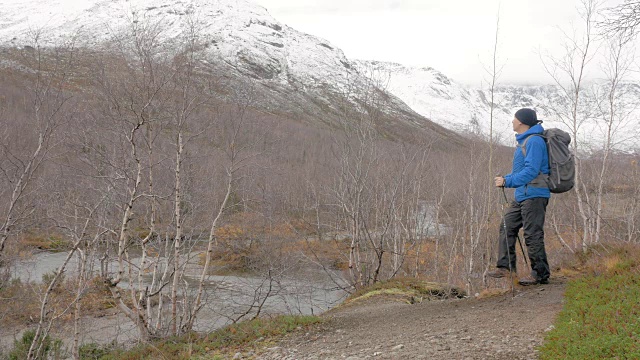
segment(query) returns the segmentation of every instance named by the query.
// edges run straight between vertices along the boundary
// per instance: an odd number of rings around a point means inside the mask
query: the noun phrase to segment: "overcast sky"
[[[253,0],[266,8],[274,18],[296,29],[325,39],[342,49],[348,58],[399,62],[411,66],[428,66],[438,69],[456,81],[477,86],[488,77],[482,65],[491,63],[498,13],[500,21],[498,47],[499,63],[504,65],[501,81],[511,83],[539,83],[549,82],[541,63],[540,54],[559,52],[562,31],[570,33],[581,26],[578,9],[581,0],[367,0]],[[622,1],[611,0],[605,2],[612,4]]]

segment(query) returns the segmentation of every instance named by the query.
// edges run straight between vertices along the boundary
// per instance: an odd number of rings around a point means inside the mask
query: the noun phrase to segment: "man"
[[[499,257],[496,270],[488,272],[488,277],[502,278],[516,271],[516,253],[515,245],[520,227],[524,229],[524,236],[531,267],[531,272],[530,276],[520,279],[519,284],[524,286],[548,283],[550,272],[544,245],[544,226],[546,207],[551,194],[546,182],[549,172],[549,162],[546,144],[543,138],[534,134],[542,134],[544,129],[540,124],[535,111],[526,107],[517,111],[512,122],[518,145],[513,156],[512,172],[504,177],[495,177],[494,182],[496,187],[515,188],[515,200],[503,215],[503,220],[500,228],[499,247]]]

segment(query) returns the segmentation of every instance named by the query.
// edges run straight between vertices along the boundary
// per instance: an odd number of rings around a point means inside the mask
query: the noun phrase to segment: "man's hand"
[[[505,185],[505,181],[504,177],[500,176],[494,178],[494,182],[496,187],[504,187]]]

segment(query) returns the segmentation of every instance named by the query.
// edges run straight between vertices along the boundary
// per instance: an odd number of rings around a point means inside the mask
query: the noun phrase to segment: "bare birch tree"
[[[76,54],[74,38],[49,49],[41,44],[43,29],[32,33],[32,45],[21,50],[22,60],[28,68],[33,70],[33,78],[29,80],[28,113],[29,113],[28,126],[23,126],[27,132],[20,135],[22,143],[28,146],[19,153],[15,152],[18,147],[13,144],[18,138],[11,136],[8,127],[12,122],[7,119],[1,121],[2,140],[0,151],[0,174],[3,184],[1,193],[6,200],[1,202],[0,219],[0,268],[5,267],[7,260],[4,255],[5,247],[9,238],[19,232],[21,224],[31,216],[35,210],[34,199],[34,184],[52,149],[56,146],[55,133],[66,121],[67,113],[71,111],[71,94],[63,89],[71,82],[70,78],[73,74]],[[7,116],[8,112],[0,112],[0,116]]]
[[[587,68],[594,55],[594,29],[596,21],[598,3],[594,0],[581,0],[581,15],[583,28],[580,35],[564,33],[563,54],[557,57],[549,56],[542,60],[545,69],[560,90],[560,95],[564,98],[565,107],[555,107],[550,109],[569,129],[573,139],[571,143],[576,162],[575,183],[574,191],[576,195],[577,203],[582,220],[582,231],[581,247],[583,251],[587,250],[589,235],[589,221],[590,217],[588,207],[585,203],[586,190],[584,185],[581,161],[582,157],[579,138],[584,121],[590,116],[588,110],[589,106],[584,104],[584,84]]]
[[[640,1],[632,0],[623,0],[625,2],[606,9],[606,17],[599,24],[605,33],[614,34],[626,41],[630,40],[636,36],[640,22]]]
[[[90,253],[95,251],[95,247],[101,238],[107,231],[101,222],[105,219],[103,215],[105,195],[98,199],[94,204],[82,204],[72,201],[68,201],[71,205],[73,214],[65,213],[56,225],[73,241],[72,245],[63,262],[56,270],[41,298],[40,313],[34,336],[27,355],[28,359],[40,359],[45,351],[46,341],[56,320],[69,312],[73,312],[74,324],[72,355],[74,359],[79,359],[80,333],[80,321],[81,313],[80,302],[87,288],[91,272],[87,267],[93,259]],[[76,291],[73,298],[63,306],[61,310],[55,310],[51,308],[50,303],[56,287],[61,285],[64,274],[69,272],[67,267],[74,256],[77,256],[76,283]]]
[[[424,171],[429,162],[429,143],[422,148],[398,144],[386,141],[383,136],[384,109],[387,107],[381,89],[386,88],[389,74],[380,74],[373,68],[364,69],[365,79],[363,84],[348,83],[341,95],[341,131],[335,133],[333,140],[333,155],[339,164],[330,196],[330,201],[339,211],[340,218],[336,232],[349,238],[348,270],[350,283],[356,288],[391,278],[401,272],[408,251],[415,248],[423,235],[424,220],[420,225],[419,218],[427,215],[425,206],[430,202],[420,196],[426,191]]]
[[[142,246],[145,261],[147,243],[156,236],[155,194],[149,192],[154,189],[152,178],[148,179],[148,188],[143,182],[147,170],[142,146],[147,146],[147,153],[152,157],[154,144],[154,129],[164,120],[162,107],[167,101],[169,84],[174,74],[169,64],[171,52],[159,46],[159,37],[163,30],[159,23],[151,24],[140,21],[132,21],[129,30],[114,40],[112,49],[118,63],[114,65],[103,63],[101,68],[97,70],[96,86],[106,100],[105,112],[106,118],[102,120],[107,125],[112,136],[112,145],[122,146],[114,149],[124,161],[117,159],[103,159],[108,166],[103,175],[115,186],[112,191],[122,195],[113,205],[120,209],[121,218],[113,234],[117,240],[116,256],[117,270],[115,277],[106,279],[118,308],[137,326],[141,339],[147,339],[162,333],[160,317],[155,324],[150,312],[149,299],[154,296],[160,296],[172,273],[157,265],[162,262],[160,251],[156,252],[154,279],[157,271],[163,272],[160,283],[151,293],[141,282],[141,274],[145,269],[145,263],[134,264],[129,252],[132,246]],[[151,199],[150,232],[138,239],[131,229],[135,208],[145,205]],[[123,75],[113,75],[120,70],[115,66],[123,66]],[[126,290],[120,287],[124,279],[128,285]],[[112,156],[107,152],[102,156]]]
[[[627,37],[623,34],[612,38],[607,43],[605,48],[606,57],[602,65],[602,69],[605,76],[605,84],[600,88],[601,92],[596,94],[599,119],[598,120],[604,138],[601,151],[600,168],[596,177],[594,189],[594,201],[589,204],[593,213],[590,227],[593,233],[592,241],[597,244],[601,241],[603,210],[603,200],[605,193],[605,185],[611,181],[610,164],[610,158],[615,150],[619,139],[619,129],[630,120],[630,113],[637,105],[625,103],[626,86],[623,82],[629,72],[633,62],[633,58],[627,50],[630,44]]]
[[[497,142],[494,136],[494,115],[496,108],[496,87],[504,65],[498,65],[498,50],[500,22],[500,9],[498,9],[498,13],[496,17],[496,23],[494,44],[492,54],[492,62],[490,67],[485,69],[489,78],[489,91],[490,95],[489,112],[490,117],[489,122],[489,144],[488,167],[488,175],[486,181],[488,188],[488,193],[494,192],[493,179],[496,174],[494,167],[494,147]],[[489,231],[488,228],[492,222],[491,216],[493,212],[491,210],[495,204],[495,197],[487,196],[486,198],[487,202],[485,206],[486,213],[485,250],[484,262],[483,283],[486,287],[486,274],[490,267],[493,260],[493,254],[495,247],[494,233]],[[470,288],[470,280],[468,277],[467,283]],[[468,268],[472,269],[472,262]]]

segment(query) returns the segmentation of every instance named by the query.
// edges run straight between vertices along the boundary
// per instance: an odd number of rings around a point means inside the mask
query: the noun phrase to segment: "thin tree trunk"
[[[174,245],[174,265],[173,282],[171,291],[172,311],[172,332],[174,335],[178,335],[177,316],[177,290],[180,277],[180,257],[182,233],[181,218],[182,213],[181,206],[181,180],[180,176],[181,168],[181,157],[183,149],[181,130],[178,134],[177,145],[175,175],[175,207],[174,212],[176,227],[176,231]]]
[[[80,359],[79,349],[80,345],[80,330],[81,308],[81,301],[76,301],[75,305],[74,314],[74,333],[72,351],[72,355],[75,360]],[[84,251],[78,250],[78,263],[77,267],[78,275],[76,298],[79,299],[81,298],[85,285],[85,280],[86,252],[87,250]]]
[[[1,229],[0,242],[0,260],[2,256],[6,243],[11,231],[11,228],[14,224],[15,219],[13,218],[16,205],[21,198],[24,192],[26,186],[33,175],[32,168],[40,156],[40,153],[43,151],[44,137],[40,134],[37,147],[27,163],[24,170],[18,179],[13,189],[12,194]],[[0,265],[2,264],[1,260]]]
[[[233,174],[232,170],[229,170],[227,176],[228,179],[227,184],[227,189],[223,200],[219,208],[217,213],[212,222],[209,233],[207,249],[205,255],[205,263],[200,276],[198,288],[195,301],[194,302],[193,310],[188,320],[187,328],[191,330],[197,314],[201,307],[202,301],[202,295],[204,291],[204,286],[205,278],[207,277],[215,243],[216,235],[216,231],[218,227],[218,223],[224,212],[232,192]]]

